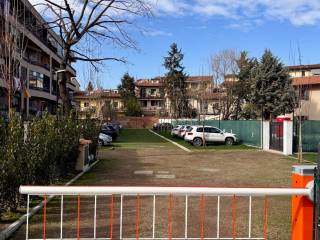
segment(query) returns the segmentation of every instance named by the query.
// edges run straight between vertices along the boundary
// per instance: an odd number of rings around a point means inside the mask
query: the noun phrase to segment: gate
[[[154,239],[173,240],[191,239],[194,240],[229,239],[233,240],[240,239],[267,239],[268,209],[268,196],[284,196],[307,197],[312,198],[312,188],[225,188],[203,187],[86,187],[64,187],[20,186],[20,193],[27,195],[27,210],[26,239],[40,239],[38,238],[29,238],[29,212],[30,196],[44,196],[44,205],[42,221],[42,239],[65,239],[64,234],[64,230],[69,227],[64,225],[64,199],[69,196],[73,196],[77,199],[75,211],[76,217],[76,232],[74,236],[66,239],[98,239],[102,240],[121,239],[132,240],[137,239],[150,240]],[[47,232],[47,223],[48,213],[53,213],[47,210],[47,200],[49,195],[59,195],[61,200],[60,214],[55,213],[60,221],[59,225],[60,231],[56,228],[55,237],[49,236],[49,232]],[[264,202],[263,219],[263,228],[260,236],[254,236],[252,233],[253,199],[262,197]],[[91,235],[84,237],[81,233],[82,221],[88,221],[87,218],[81,220],[82,204],[86,197],[93,198],[92,211],[92,226],[86,229],[85,233]],[[205,221],[209,214],[213,213],[205,211],[205,206],[210,198],[215,199],[216,217],[216,222],[209,228],[216,229],[215,233],[208,236],[204,236]],[[243,233],[237,233],[237,205],[240,197],[248,202],[244,206],[248,211],[246,217],[247,227]],[[197,237],[190,235],[189,227],[191,226],[189,222],[194,216],[190,218],[188,211],[193,210],[189,203],[197,197],[199,216],[199,227]],[[221,236],[221,230],[222,226],[221,219],[224,216],[220,206],[225,206],[226,197],[231,200],[231,220],[227,227],[231,230],[230,236]],[[109,229],[107,234],[102,237],[97,235],[97,226],[98,224],[97,217],[101,212],[96,210],[99,203],[103,205],[105,213],[105,208],[109,208],[109,218],[102,221],[108,225],[104,228]],[[131,213],[134,216],[128,227],[134,227],[131,236],[124,236],[123,228],[127,225],[124,225],[125,209],[126,203],[130,198],[133,202]],[[177,197],[181,198],[181,217],[179,225],[175,224],[173,220],[173,211],[176,207],[175,200]],[[158,222],[165,221],[167,230],[161,235],[157,233]],[[162,197],[167,203],[165,209],[162,209],[163,217],[157,217],[156,210],[164,206],[159,202]],[[142,211],[143,201],[149,201],[150,205],[150,214],[146,214]],[[182,227],[181,235],[174,236],[173,231],[178,226]],[[148,231],[142,233],[142,226],[145,221],[148,221]],[[303,207],[299,201],[296,206]],[[107,201],[102,197],[109,197]],[[297,229],[299,224],[294,224]],[[116,218],[116,210],[119,214]],[[308,224],[300,224],[300,226],[304,226]]]
[[[271,121],[270,124],[270,149],[276,150],[279,151],[283,151],[283,122],[277,122]]]

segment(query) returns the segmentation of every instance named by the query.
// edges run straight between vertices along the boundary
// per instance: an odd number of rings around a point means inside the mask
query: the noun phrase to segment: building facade
[[[14,19],[10,14],[11,12],[12,4],[10,4],[13,0],[0,1],[0,32],[3,37],[6,35],[5,24],[13,24],[23,35],[25,42],[24,50],[18,53],[22,55],[19,59],[19,64],[14,74],[14,87],[16,88],[13,101],[13,106],[17,112],[26,117],[45,111],[55,114],[58,106],[61,102],[59,95],[59,89],[57,79],[57,73],[59,70],[63,55],[63,46],[58,35],[54,33],[51,29],[47,27],[46,23],[42,17],[30,3],[28,0],[15,0],[22,13]],[[7,82],[2,73],[0,76],[0,113],[6,116],[8,109],[8,90]],[[74,92],[79,91],[80,86],[76,78],[76,72],[70,63],[67,67],[67,75],[68,79],[67,88],[71,97],[73,96]],[[7,56],[1,51],[0,58],[0,64],[2,64]],[[2,44],[2,50],[6,47],[4,42],[0,40],[0,44]],[[6,8],[10,10],[5,12]]]
[[[74,99],[77,103],[77,108],[78,116],[82,119],[89,117],[95,119],[107,121],[112,121],[116,120],[120,116],[124,114],[123,100],[121,100],[120,95],[117,90],[105,90],[99,89],[101,90],[96,90],[91,92],[81,91],[74,94]]]
[[[171,113],[170,100],[166,95],[164,88],[164,77],[157,77],[152,79],[140,79],[136,81],[136,95],[139,101],[143,114],[144,115],[155,115],[163,117],[169,117],[175,114]],[[213,76],[189,76],[186,80],[186,87],[189,105],[191,109],[192,109],[198,114],[214,115],[215,113],[214,109],[218,99],[217,95],[213,91]]]
[[[306,120],[320,120],[320,64],[313,64],[309,65],[289,66],[287,67],[289,74],[292,79],[292,83],[296,90],[297,95],[301,106],[295,109],[294,116],[300,116]]]
[[[165,98],[163,90],[163,82],[164,78],[160,77],[155,77],[157,78],[149,79],[140,79],[135,82],[136,90],[136,95],[140,104],[140,105],[143,115],[149,116],[158,115],[162,115],[165,110]]]

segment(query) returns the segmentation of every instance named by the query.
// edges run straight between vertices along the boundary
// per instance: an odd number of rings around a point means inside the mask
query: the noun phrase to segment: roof
[[[74,93],[74,98],[77,99],[82,99],[99,98],[120,98],[120,95],[117,90],[94,90],[96,91],[89,92],[85,91],[81,91]]]
[[[288,66],[286,67],[287,69],[292,71],[293,70],[309,70],[316,69],[320,69],[320,64],[310,64],[308,65],[302,65]]]
[[[292,78],[292,85],[296,86],[303,85],[313,85],[320,84],[320,76],[309,76],[307,77],[300,77]]]
[[[189,76],[186,80],[186,82],[212,82],[213,78],[213,76]]]
[[[163,78],[161,77],[154,77],[156,78],[148,79],[142,79],[136,80],[135,85],[141,87],[159,87],[163,85]]]
[[[158,87],[162,86],[165,79],[165,77],[161,77],[160,76],[150,79],[140,79],[136,80],[135,85],[139,87]],[[187,76],[186,82],[212,82],[213,76],[189,76],[188,78]]]

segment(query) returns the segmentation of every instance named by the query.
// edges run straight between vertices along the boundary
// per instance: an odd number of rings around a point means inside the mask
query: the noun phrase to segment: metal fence
[[[267,213],[267,201],[265,201],[264,214],[264,224],[262,236],[252,236],[252,198],[257,197],[278,196],[305,196],[312,197],[312,188],[223,188],[201,187],[64,187],[58,186],[54,187],[36,186],[21,186],[20,193],[27,194],[27,215],[29,214],[29,208],[30,196],[37,195],[44,195],[44,201],[42,239],[54,239],[47,235],[47,216],[51,213],[47,208],[46,200],[48,195],[56,195],[61,196],[60,221],[60,237],[57,239],[64,239],[63,230],[69,227],[64,225],[64,208],[63,200],[65,196],[77,196],[76,213],[77,211],[76,236],[67,239],[125,239],[129,240],[134,239],[224,239],[267,239],[267,224],[268,220]],[[110,235],[103,238],[97,238],[97,208],[98,196],[111,196],[110,213]],[[93,226],[85,231],[92,231],[92,236],[84,238],[80,235],[81,221],[81,203],[81,197],[90,196],[94,198],[93,213]],[[200,197],[200,226],[199,237],[193,237],[189,236],[188,226],[188,212],[190,209],[188,202],[192,197]],[[217,229],[216,235],[208,237],[204,237],[205,211],[205,198],[217,198],[217,207],[216,225],[211,227]],[[123,210],[125,202],[129,197],[136,197],[135,212],[135,221],[129,225],[135,225],[135,237],[123,237],[123,220],[124,214]],[[164,236],[156,236],[156,231],[157,225],[155,209],[160,206],[156,203],[161,196],[166,196],[169,202],[167,212],[167,234]],[[237,216],[236,209],[236,201],[238,197],[247,197],[248,201],[247,207],[248,211],[247,219],[248,223],[247,234],[240,236],[237,234],[236,223]],[[172,213],[173,205],[173,197],[184,197],[184,220],[178,224],[184,228],[183,235],[175,237],[172,235],[173,229],[173,217]],[[220,218],[222,214],[220,210],[227,196],[232,198],[232,220],[229,225],[232,230],[232,236],[224,237],[220,236]],[[140,214],[142,197],[150,197],[152,200],[152,216]],[[151,228],[148,237],[141,237],[140,232],[140,225],[144,221],[151,216]],[[114,227],[115,221],[113,217],[114,209],[117,205],[120,209],[119,227],[119,232],[115,238],[114,234]],[[29,239],[29,219],[27,216],[26,230],[26,239]],[[120,197],[120,204],[116,204],[114,196]],[[104,206],[108,206],[105,201]]]

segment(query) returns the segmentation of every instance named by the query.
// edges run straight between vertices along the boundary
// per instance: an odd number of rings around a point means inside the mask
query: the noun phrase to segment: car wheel
[[[98,145],[101,146],[105,145],[104,144],[102,140],[100,138],[98,141]]]
[[[226,138],[225,143],[225,144],[230,146],[234,144],[234,139],[229,137],[230,138]]]
[[[194,146],[202,146],[203,142],[204,141],[200,138],[196,138],[192,140],[194,141],[192,142]]]

